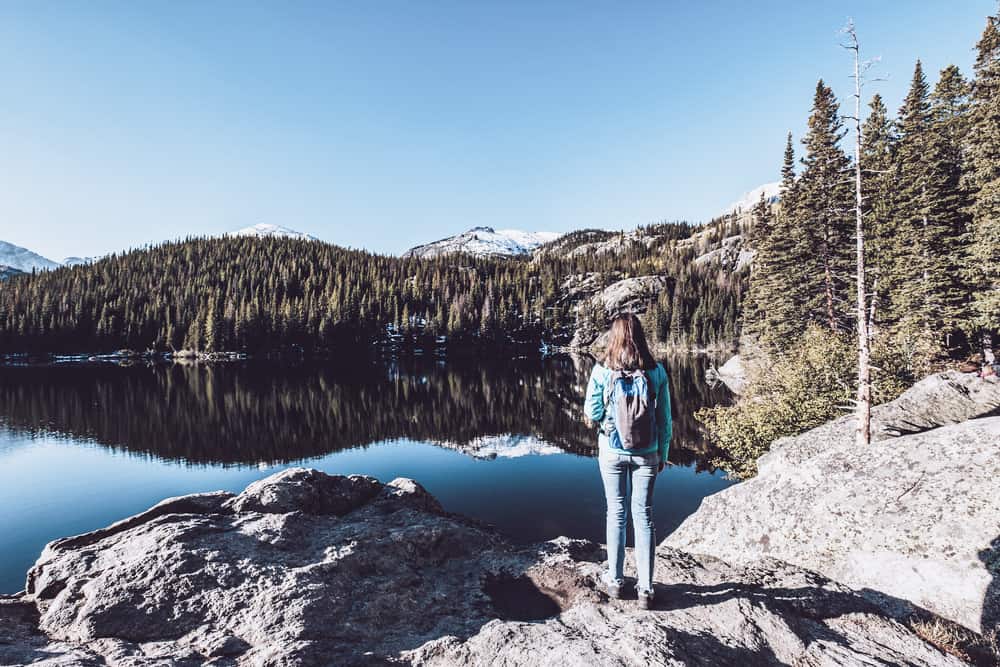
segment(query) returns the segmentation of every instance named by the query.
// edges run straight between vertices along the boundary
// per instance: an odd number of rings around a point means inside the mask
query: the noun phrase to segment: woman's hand
[[[663,472],[662,471],[664,470],[666,463],[661,459],[658,466],[658,474]]]

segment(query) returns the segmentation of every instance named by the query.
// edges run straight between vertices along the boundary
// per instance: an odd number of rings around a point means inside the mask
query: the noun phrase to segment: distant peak
[[[23,272],[30,272],[34,270],[48,270],[58,268],[60,264],[22,247],[0,240],[0,265]]]
[[[750,211],[757,205],[762,197],[764,198],[767,203],[774,203],[779,200],[781,183],[778,182],[764,184],[744,194],[741,199],[733,203],[724,210],[723,215]]]
[[[317,238],[305,233],[280,225],[269,223],[259,223],[234,231],[226,233],[225,236],[230,237],[254,237],[265,238],[269,237],[284,238],[291,238],[307,240],[318,240]]]
[[[458,252],[479,256],[506,256],[529,255],[538,247],[559,237],[561,234],[549,232],[530,232],[512,229],[497,230],[489,226],[478,226],[460,234],[410,249],[403,256],[428,258]]]

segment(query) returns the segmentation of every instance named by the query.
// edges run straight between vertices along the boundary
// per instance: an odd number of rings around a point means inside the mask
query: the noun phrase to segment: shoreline
[[[326,350],[321,354],[310,354],[300,351],[274,351],[262,353],[251,353],[239,351],[198,352],[191,350],[180,350],[175,352],[121,350],[114,352],[89,352],[67,353],[45,352],[16,352],[0,354],[0,367],[22,366],[26,367],[65,364],[93,364],[130,362],[165,363],[223,363],[243,361],[271,361],[334,360],[335,356]],[[417,348],[367,350],[367,357],[373,360],[388,360],[404,358],[435,357],[441,360],[451,357],[460,358],[490,350],[489,346],[461,346],[450,351],[446,348],[433,349]],[[534,351],[529,353],[515,345],[493,348],[496,357],[513,359],[526,358],[544,359],[550,357],[566,355],[597,356],[600,351],[592,348],[577,348],[566,346],[546,345],[540,348],[528,348]],[[670,346],[655,346],[652,351],[655,357],[666,357],[678,355],[698,356],[736,354],[736,346],[700,347]]]

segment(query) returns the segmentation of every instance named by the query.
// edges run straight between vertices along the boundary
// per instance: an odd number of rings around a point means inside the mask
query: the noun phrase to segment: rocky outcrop
[[[582,300],[576,305],[577,319],[576,329],[570,347],[574,349],[603,349],[606,345],[607,326],[609,318],[617,313],[624,312],[645,313],[649,306],[668,286],[666,276],[652,275],[621,279],[605,287],[589,298]]]
[[[746,372],[742,356],[738,354],[732,357],[723,364],[717,368],[709,368],[706,372],[706,378],[711,382],[720,382],[726,386],[729,390],[738,395],[743,393],[746,385]]]
[[[939,652],[893,618],[892,609],[801,568],[768,559],[744,567],[663,547],[657,552],[656,608],[640,612],[634,600],[608,601],[598,584],[604,552],[597,544],[563,538],[537,545],[515,546],[484,525],[448,513],[416,483],[402,478],[385,485],[371,478],[331,476],[314,470],[290,469],[250,485],[240,495],[219,492],[169,499],[139,515],[98,531],[50,543],[28,575],[26,592],[0,602],[0,664],[79,665],[322,665],[363,664],[632,665],[782,665],[957,665],[961,662]]]
[[[723,239],[718,243],[718,247],[704,253],[693,259],[696,265],[709,265],[715,263],[731,271],[738,271],[750,265],[754,256],[754,251],[745,247],[742,235],[735,235]]]
[[[877,605],[828,579],[771,559],[746,567],[734,567],[706,556],[697,557],[662,547],[656,556],[656,608],[651,612],[638,612],[632,600],[597,603],[583,600],[543,623],[496,619],[468,638],[444,637],[403,655],[413,664],[445,667],[455,665],[610,665],[624,667],[635,665],[707,666],[786,665],[964,665],[917,639],[906,627],[887,618]],[[598,575],[597,563],[585,567],[592,577]]]
[[[760,462],[758,476],[705,499],[698,511],[667,539],[666,545],[697,553],[708,553],[733,563],[748,563],[763,557],[773,557],[816,571],[851,586],[872,589],[912,603],[987,635],[997,630],[1000,603],[1000,416],[961,421],[994,411],[1000,403],[1000,384],[958,374],[941,374],[920,383],[896,401],[875,409],[876,442],[862,449],[854,444],[852,419],[841,419],[799,436],[778,442]],[[955,420],[963,423],[931,428]]]
[[[906,434],[918,433],[949,424],[955,424],[979,417],[1000,414],[1000,381],[984,380],[973,374],[950,371],[929,376],[916,384],[895,400],[872,408],[872,438],[878,442]],[[772,466],[787,467],[804,461],[852,438],[856,423],[853,415],[847,415],[811,430],[802,435],[777,441],[758,462],[758,470],[763,471]]]

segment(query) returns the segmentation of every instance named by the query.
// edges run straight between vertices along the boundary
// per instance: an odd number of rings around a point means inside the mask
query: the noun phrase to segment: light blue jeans
[[[652,580],[654,556],[655,534],[652,512],[654,487],[659,465],[659,456],[656,452],[645,455],[631,455],[612,450],[602,442],[599,451],[599,465],[607,503],[607,514],[606,533],[609,570],[606,577],[609,583],[622,584],[625,554],[627,514],[630,505],[634,531],[635,545],[634,553],[638,577],[637,588],[638,592],[652,592]]]

